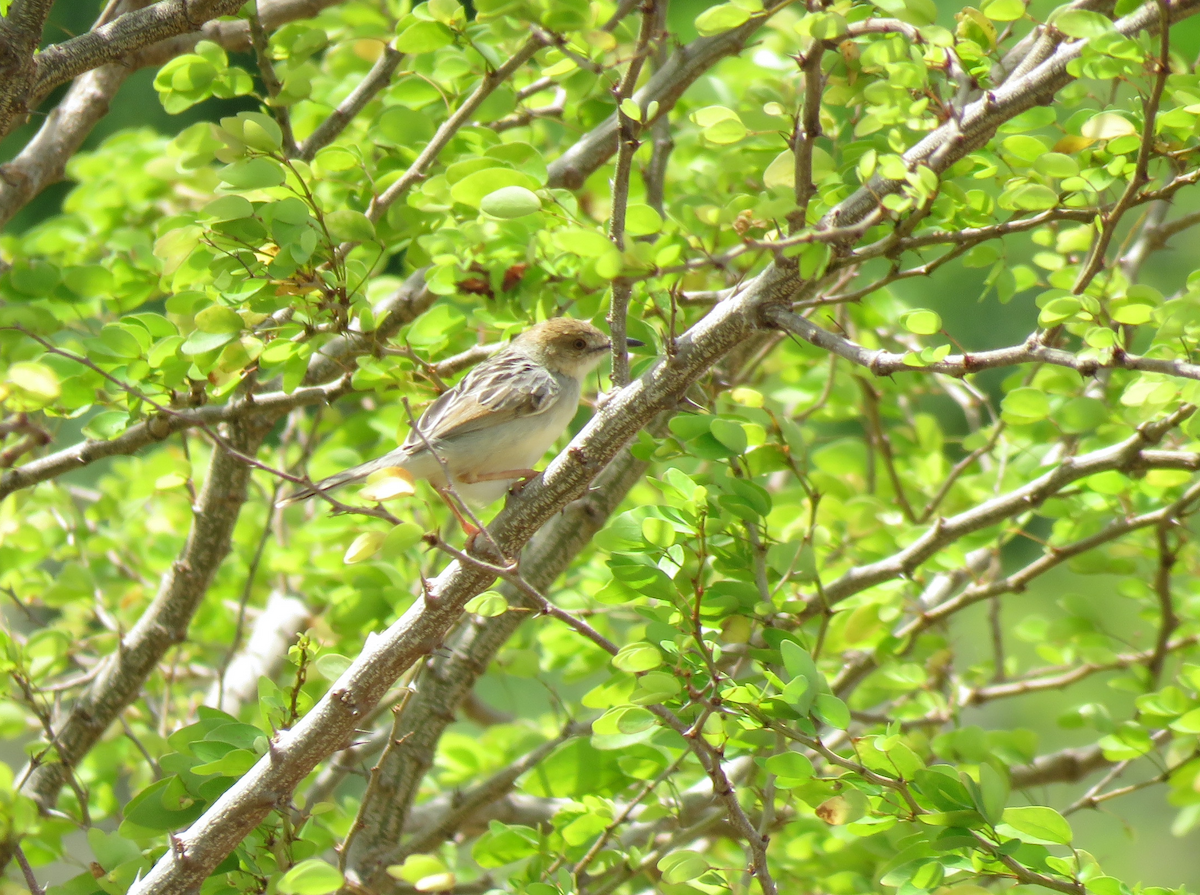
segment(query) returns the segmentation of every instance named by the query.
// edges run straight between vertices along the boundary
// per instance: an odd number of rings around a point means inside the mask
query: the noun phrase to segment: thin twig
[[[1156,118],[1166,81],[1170,73],[1170,14],[1166,0],[1155,0],[1159,13],[1159,53],[1156,59],[1155,79],[1149,96],[1144,105],[1141,141],[1134,171],[1124,191],[1114,207],[1103,218],[1087,259],[1080,271],[1072,291],[1078,295],[1084,291],[1104,264],[1106,253],[1120,219],[1131,206],[1141,187],[1148,182],[1148,167],[1154,146]]]
[[[260,0],[254,0],[248,19],[252,44],[261,78],[267,93],[267,104],[280,128],[282,135],[282,151],[288,158],[295,157],[298,153],[287,106],[277,100],[283,89],[270,56],[268,38],[260,18],[259,9]]]
[[[623,105],[632,97],[639,76],[648,54],[657,19],[657,5],[663,0],[643,0],[641,26],[633,54],[614,96],[617,107],[618,125],[618,150],[612,190],[612,203],[608,236],[618,251],[624,251],[626,219],[633,156],[639,145],[638,138],[648,111],[642,108],[636,117],[628,115]],[[628,384],[630,377],[627,337],[627,319],[633,283],[623,276],[613,280],[608,320],[611,337],[612,370],[611,379],[614,387],[621,388]]]
[[[14,854],[23,873],[30,895],[45,895],[45,889],[38,884],[32,868],[29,863],[21,847],[17,845],[14,850]]]
[[[365,77],[354,89],[303,142],[295,155],[303,161],[311,161],[319,150],[330,144],[361,112],[370,101],[389,83],[403,56],[390,43],[385,45],[381,54]]]

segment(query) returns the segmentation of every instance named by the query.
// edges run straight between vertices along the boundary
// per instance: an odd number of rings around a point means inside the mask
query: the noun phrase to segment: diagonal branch
[[[28,100],[28,92],[37,75],[38,62],[35,56],[42,38],[43,29],[54,0],[15,0],[5,17],[0,18],[0,138],[24,121],[25,117],[36,105]]]
[[[93,68],[117,61],[138,50],[163,40],[195,31],[208,20],[235,13],[243,4],[243,0],[161,0],[145,8],[124,13],[113,20],[76,37],[46,48],[38,56],[34,86],[26,101],[33,109],[57,86]],[[0,127],[0,133],[7,133],[7,129]]]
[[[347,877],[376,892],[389,881],[385,868],[396,861],[400,834],[409,826],[413,802],[445,727],[453,720],[455,711],[497,654],[528,614],[513,610],[497,617],[468,622],[454,642],[448,658],[436,661],[422,676],[420,686],[405,711],[400,732],[406,739],[406,749],[393,751],[381,765],[375,788],[378,797],[362,817],[364,827],[356,836],[346,862]],[[585,497],[571,504],[535,538],[522,556],[521,567],[525,579],[540,589],[548,589],[601,528],[648,466],[624,452],[608,467]],[[531,608],[519,589],[507,584],[500,590],[513,606]]]
[[[914,360],[911,353],[904,354],[866,348],[815,325],[805,318],[786,309],[772,308],[767,314],[769,320],[780,328],[812,344],[869,370],[876,376],[889,376],[899,373],[931,373],[961,377],[984,370],[1033,363],[1049,364],[1073,369],[1085,376],[1092,376],[1102,369],[1126,369],[1196,380],[1200,380],[1200,365],[1181,360],[1152,358],[1114,349],[1107,358],[1078,356],[1068,351],[1044,345],[1035,332],[1021,345],[978,352],[949,355],[942,360],[925,364]]]
[[[823,601],[830,605],[890,579],[912,572],[941,549],[969,534],[983,529],[1036,507],[1071,483],[1100,472],[1112,470],[1129,472],[1146,466],[1142,451],[1156,444],[1170,431],[1195,412],[1195,406],[1186,405],[1159,420],[1142,424],[1134,435],[1122,442],[1078,457],[1068,457],[1054,469],[1029,483],[949,518],[939,518],[920,536],[901,551],[877,562],[853,568],[823,587]],[[927,612],[921,618],[945,617],[948,606],[968,597],[964,596]]]
[[[192,51],[201,39],[214,41],[228,51],[245,52],[250,49],[249,27],[247,21],[210,21],[201,28],[147,46],[111,64],[100,66],[79,76],[56,106],[49,113],[37,133],[14,159],[0,166],[0,227],[5,224],[47,186],[62,179],[67,162],[80,148],[99,120],[107,114],[109,106],[127,77],[140,68],[160,65],[177,56]],[[323,9],[343,0],[262,0],[261,19],[264,28],[269,30],[299,18],[315,15]]]
[[[390,83],[391,78],[403,57],[392,45],[388,44],[365,77],[354,89],[301,144],[297,157],[304,161],[311,161],[320,149],[330,144],[380,91]]]
[[[170,646],[186,639],[189,622],[228,551],[239,510],[246,497],[251,468],[218,447],[213,454],[184,549],[164,576],[154,600],[130,632],[122,638],[119,648],[105,659],[97,676],[64,716],[54,721],[55,754],[58,760],[51,763],[30,763],[21,789],[47,809],[53,806],[70,770],[87,753],[111,723],[140,693],[143,684]],[[270,427],[249,419],[229,426],[225,437],[243,454],[255,454]]]
[[[378,221],[392,204],[426,176],[427,169],[459,130],[470,121],[475,112],[488,96],[507,80],[537,52],[545,46],[544,37],[535,33],[500,67],[487,73],[478,86],[437,130],[433,137],[401,177],[385,189],[383,193],[373,198],[366,213],[372,221]]]
[[[738,27],[714,36],[699,38],[678,49],[641,89],[632,96],[640,108],[646,109],[653,100],[660,104],[656,115],[642,124],[649,126],[669,112],[691,85],[722,59],[739,53],[754,34],[778,11],[791,4],[794,0],[779,0]],[[604,164],[618,151],[619,116],[615,113],[573,145],[549,166],[548,186],[578,190],[591,174]]]

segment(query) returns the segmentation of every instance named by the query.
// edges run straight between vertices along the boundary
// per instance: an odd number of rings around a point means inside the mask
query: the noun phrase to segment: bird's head
[[[582,380],[606,355],[612,346],[609,337],[589,322],[562,317],[551,319],[536,325],[518,335],[512,345],[552,370]]]

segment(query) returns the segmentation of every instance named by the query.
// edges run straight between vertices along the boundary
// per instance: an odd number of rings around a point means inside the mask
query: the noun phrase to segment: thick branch
[[[70,769],[83,757],[121,711],[139,696],[143,684],[170,647],[186,639],[188,625],[224,557],[229,552],[233,529],[245,497],[251,469],[222,450],[215,448],[184,550],[164,576],[154,600],[114,653],[108,656],[87,690],[78,698],[65,717],[54,721],[55,747],[48,756],[58,759],[50,763],[32,764],[21,790],[37,799],[45,809],[53,806]],[[226,437],[244,454],[254,455],[270,427],[250,420],[231,425]]]
[[[1084,748],[1071,748],[1047,755],[1037,757],[1028,766],[1013,768],[1011,778],[1011,784],[1014,789],[1021,789],[1061,782],[1076,782],[1096,771],[1111,764],[1098,745]]]
[[[446,660],[440,660],[423,673],[417,692],[403,714],[401,735],[406,737],[404,749],[393,750],[379,770],[374,791],[377,797],[362,815],[364,827],[355,837],[346,864],[347,876],[376,892],[387,884],[386,866],[397,862],[400,835],[410,824],[412,805],[445,727],[454,720],[455,711],[497,654],[529,613],[512,610],[494,618],[477,619],[465,625]],[[580,550],[587,545],[646,469],[646,464],[635,460],[627,452],[620,455],[598,479],[594,488],[583,498],[571,504],[535,538],[521,559],[522,574],[534,587],[545,591],[570,565]],[[501,590],[512,605],[530,607],[519,590],[506,584]]]
[[[28,92],[37,75],[37,62],[35,55],[41,40],[44,26],[54,0],[15,0],[5,17],[0,18],[0,138],[24,121],[25,116],[36,105],[29,102]]]
[[[76,37],[47,48],[38,56],[35,81],[28,103],[31,108],[36,107],[53,88],[93,68],[116,61],[142,48],[166,39],[196,31],[208,20],[236,13],[244,0],[161,0],[143,9],[127,12],[112,21]]]
[[[233,52],[247,52],[251,47],[247,21],[210,21],[201,28],[147,46],[112,64],[101,66],[78,77],[61,101],[49,114],[37,133],[14,159],[0,167],[0,228],[47,186],[62,179],[67,163],[79,149],[96,124],[109,111],[109,105],[128,76],[140,68],[160,65],[177,56],[192,51],[201,39],[210,40]],[[269,30],[296,19],[314,15],[341,0],[262,0],[260,17],[263,27]]]

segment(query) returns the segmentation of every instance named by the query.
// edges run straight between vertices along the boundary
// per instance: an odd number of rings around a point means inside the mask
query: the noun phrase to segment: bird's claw
[[[508,490],[508,493],[513,496],[518,496],[524,489],[536,476],[534,475],[524,476],[513,481]]]

